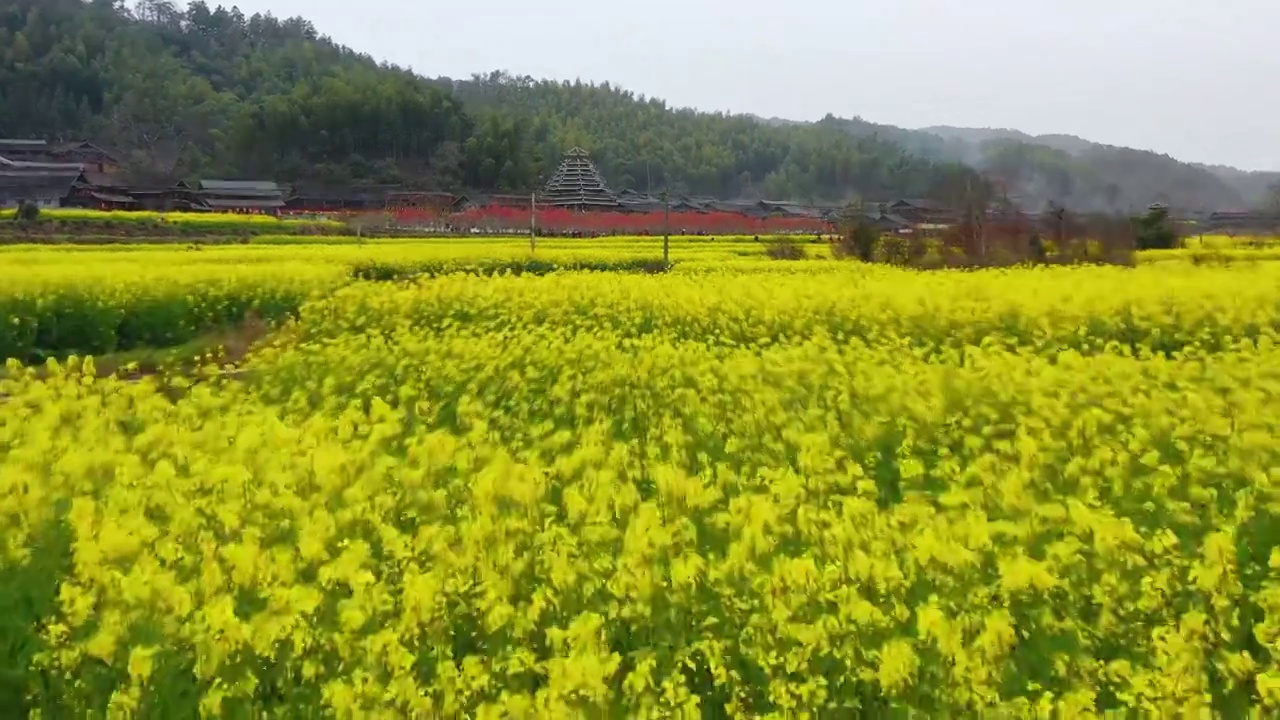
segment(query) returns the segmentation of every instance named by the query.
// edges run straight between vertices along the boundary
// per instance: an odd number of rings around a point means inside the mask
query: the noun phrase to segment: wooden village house
[[[127,178],[117,174],[107,174],[90,171],[85,171],[80,174],[72,188],[72,193],[68,204],[77,207],[105,210],[131,210],[140,209],[138,200],[132,195],[133,189]]]
[[[91,143],[82,141],[59,143],[52,143],[42,140],[18,139],[0,139],[0,157],[13,162],[28,162],[67,165],[73,165],[87,171],[98,173],[115,173],[120,171],[119,163],[111,153]]]
[[[955,210],[939,202],[926,199],[902,199],[888,204],[885,213],[895,215],[905,220],[912,225],[948,225],[958,221],[959,215]]]
[[[386,194],[384,207],[389,211],[412,211],[427,214],[436,214],[443,215],[458,212],[465,207],[469,200],[467,196],[446,192],[426,191],[398,190]]]
[[[261,214],[278,214],[286,205],[283,191],[277,183],[268,181],[256,181],[200,180],[191,192],[193,207],[218,212]]]
[[[291,213],[313,213],[358,212],[381,210],[386,206],[388,196],[393,193],[402,189],[401,185],[383,184],[364,184],[346,185],[304,181],[294,184],[285,200],[285,211]]]
[[[45,140],[0,138],[0,156],[10,161],[17,162],[44,162],[51,161],[47,154],[48,144]]]
[[[79,170],[59,170],[7,169],[0,166],[0,209],[8,209],[15,208],[24,203],[32,203],[42,209],[65,207],[69,202],[75,185],[80,176]]]

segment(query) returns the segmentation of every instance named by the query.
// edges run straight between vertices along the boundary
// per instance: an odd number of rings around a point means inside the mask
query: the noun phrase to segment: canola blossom
[[[550,241],[532,258],[525,241],[482,239],[472,242],[391,242],[361,246],[344,245],[207,247],[121,246],[0,246],[0,342],[0,361],[11,357],[28,363],[75,354],[93,355],[184,343],[207,331],[234,323],[249,313],[270,321],[279,321],[296,312],[308,298],[333,291],[357,278],[385,280],[422,275],[455,273],[546,272],[557,268],[640,272],[660,261],[661,249],[654,241],[615,239],[606,242]],[[693,240],[680,243],[681,262],[697,266],[741,259],[757,263],[763,260],[763,247],[753,243],[705,243]]]
[[[44,377],[12,363],[0,386],[0,677],[0,705],[43,717],[1021,717],[1096,717],[1123,708],[1144,716],[1269,716],[1280,711],[1280,499],[1280,347],[1276,346],[1280,268],[1181,266],[920,273],[822,261],[782,263],[721,257],[678,264],[670,273],[558,272],[543,276],[454,274],[402,283],[358,282],[346,273],[356,262],[397,260],[333,247],[313,263],[312,295],[234,380],[212,374],[172,381],[95,379],[91,359],[51,365]],[[250,288],[286,266],[228,263]],[[196,262],[174,271],[172,290],[212,270]],[[110,270],[98,264],[91,286],[115,304]]]

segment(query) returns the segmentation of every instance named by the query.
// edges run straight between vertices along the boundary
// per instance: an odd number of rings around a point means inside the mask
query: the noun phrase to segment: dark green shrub
[[[1179,237],[1170,219],[1168,209],[1160,205],[1153,205],[1145,216],[1134,219],[1134,226],[1136,247],[1140,250],[1157,249],[1171,249],[1177,247],[1179,243]]]
[[[895,265],[907,265],[911,258],[911,244],[908,239],[898,235],[885,235],[878,238],[874,244],[871,258],[873,262]]]
[[[779,238],[770,244],[766,250],[766,255],[771,258],[777,260],[802,260],[807,258],[807,252],[803,246],[789,239]]]
[[[24,225],[33,225],[39,221],[41,212],[39,207],[36,203],[29,201],[23,201],[19,203],[14,219],[18,223]]]

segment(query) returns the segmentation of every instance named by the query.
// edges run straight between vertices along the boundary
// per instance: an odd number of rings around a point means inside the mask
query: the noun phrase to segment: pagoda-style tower
[[[618,207],[619,203],[616,195],[609,189],[585,150],[578,147],[574,147],[568,151],[556,172],[548,182],[543,192],[538,199],[541,204],[579,209],[609,209]]]

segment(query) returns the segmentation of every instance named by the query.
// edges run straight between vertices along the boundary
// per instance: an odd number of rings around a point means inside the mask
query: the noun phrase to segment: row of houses
[[[619,193],[619,205],[624,211],[651,212],[668,208],[674,212],[724,212],[762,218],[779,217],[829,220],[836,221],[849,211],[846,205],[808,205],[787,201],[758,200],[754,201],[725,201],[707,197],[687,196],[672,198],[667,202],[658,197],[628,190]],[[937,202],[926,199],[900,199],[892,201],[862,204],[862,211],[867,218],[885,225],[906,227],[924,224],[946,224],[956,221],[958,213]]]
[[[181,182],[171,186],[151,187],[126,184],[118,176],[78,170],[7,173],[0,168],[0,208],[11,208],[27,201],[43,208],[58,208],[65,207],[120,211],[136,210],[210,212],[234,212],[279,214],[286,206],[284,192],[275,182],[203,180],[193,183]]]
[[[151,186],[130,181],[120,173],[120,163],[110,152],[89,142],[52,143],[42,140],[0,139],[0,208],[11,208],[23,203],[32,203],[41,208],[78,207],[108,210],[215,211],[278,213],[286,207],[286,192],[276,182],[210,180]]]
[[[1202,217],[1196,217],[1190,218],[1201,224],[1206,225],[1215,231],[1228,232],[1249,232],[1268,233],[1273,232],[1280,227],[1280,212],[1273,212],[1241,210],[1211,212]]]
[[[78,207],[111,210],[194,211],[280,214],[391,211],[441,216],[487,207],[528,209],[531,204],[577,210],[634,213],[672,212],[728,213],[756,218],[783,218],[835,222],[847,211],[844,206],[810,205],[786,201],[730,201],[690,195],[664,198],[632,190],[612,191],[584,149],[570,148],[553,177],[537,195],[430,192],[385,184],[330,185],[308,181],[285,187],[273,181],[210,179],[159,186],[136,183],[121,175],[121,164],[108,150],[84,141],[52,143],[44,140],[0,138],[0,208],[10,208],[27,201],[43,208]],[[886,230],[940,227],[959,221],[959,213],[929,199],[900,199],[862,205],[867,220]],[[1280,215],[1249,211],[1222,211],[1185,217],[1212,230],[1241,231],[1280,227]]]
[[[584,149],[570,148],[554,176],[537,195],[458,193],[416,190],[388,184],[331,185],[309,181],[286,187],[272,181],[207,179],[162,186],[150,186],[133,182],[120,173],[120,164],[111,153],[89,142],[51,143],[40,140],[0,139],[0,208],[30,201],[43,208],[76,207],[110,210],[198,211],[249,213],[339,213],[383,211],[441,217],[477,208],[561,207],[580,211],[651,213],[666,210],[679,213],[728,213],[756,218],[784,218],[835,222],[845,208],[769,200],[731,201],[688,195],[664,199],[632,190],[612,192]],[[905,199],[865,206],[866,218],[887,230],[953,222],[954,212],[925,199]]]
[[[21,173],[14,179],[0,169],[0,207],[13,207],[22,201],[34,202],[42,208],[75,207],[109,210],[200,211],[273,214],[292,213],[318,214],[387,211],[392,212],[417,211],[425,215],[451,215],[475,208],[498,207],[529,209],[533,203],[546,207],[536,196],[504,194],[464,194],[409,190],[396,186],[360,186],[347,188],[306,185],[284,187],[272,181],[233,181],[209,179],[163,187],[141,187],[128,184],[120,176],[81,170],[74,168]],[[696,197],[675,197],[666,205],[662,200],[624,192],[616,212],[651,213],[668,208],[673,212],[729,213],[758,218],[799,218],[835,221],[844,210],[839,207],[808,206],[783,201],[726,201]],[[872,206],[865,211],[869,219],[887,229],[899,229],[932,222],[947,222],[947,213],[929,201],[908,199]]]

